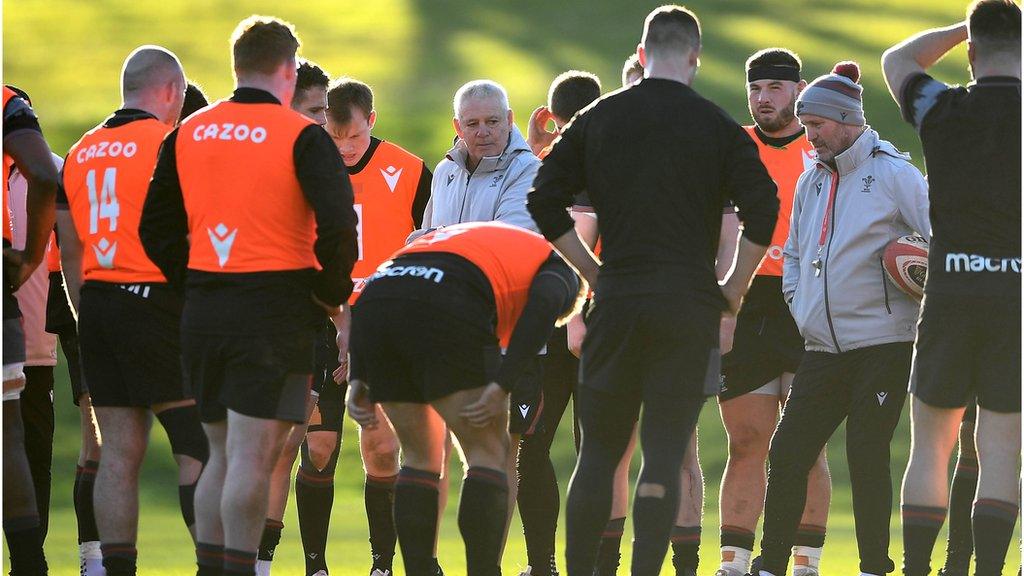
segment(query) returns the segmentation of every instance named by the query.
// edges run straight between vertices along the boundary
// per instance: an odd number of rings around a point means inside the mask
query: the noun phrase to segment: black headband
[[[752,82],[762,80],[781,80],[797,82],[801,81],[799,68],[788,65],[757,65],[748,69],[747,74],[747,82]]]

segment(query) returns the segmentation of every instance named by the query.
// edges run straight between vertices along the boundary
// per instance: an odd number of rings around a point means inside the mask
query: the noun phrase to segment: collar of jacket
[[[855,171],[864,163],[878,154],[881,153],[905,160],[910,161],[910,155],[900,151],[887,141],[881,139],[877,132],[868,126],[849,148],[835,157],[837,171],[841,177]],[[816,165],[832,173],[832,168],[819,160]]]
[[[509,142],[499,156],[484,156],[473,173],[486,173],[506,169],[511,163],[514,157],[522,153],[533,153],[517,126],[513,125],[509,137]],[[467,167],[468,149],[463,139],[458,139],[453,147],[446,153],[446,157],[464,170],[469,171]]]

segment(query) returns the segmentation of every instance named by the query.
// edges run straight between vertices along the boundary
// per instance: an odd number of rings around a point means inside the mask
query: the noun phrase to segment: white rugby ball
[[[915,235],[907,235],[894,240],[887,245],[883,253],[882,264],[885,273],[889,281],[902,291],[918,300],[922,299],[928,264],[928,243],[923,237]]]

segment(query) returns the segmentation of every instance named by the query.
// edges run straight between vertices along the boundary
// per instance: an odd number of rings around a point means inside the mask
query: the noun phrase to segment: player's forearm
[[[716,279],[722,281],[727,277],[735,259],[739,235],[739,220],[734,212],[723,214],[720,235],[718,253],[716,257]]]
[[[739,289],[741,293],[745,293],[750,284],[751,280],[767,250],[767,246],[754,243],[741,235],[739,239],[735,265],[726,282],[728,284]]]
[[[33,189],[33,184],[30,180],[26,206],[26,218],[28,223],[23,262],[33,265],[33,268],[41,263],[45,255],[48,242],[55,223],[55,199],[57,187],[55,181],[42,183],[37,182]]]
[[[553,245],[566,260],[593,288],[596,284],[600,264],[591,250],[587,248],[574,228],[571,228],[552,242]]]
[[[961,22],[947,27],[930,29],[915,35],[894,46],[885,52],[883,56],[883,65],[888,57],[911,59],[923,68],[928,68],[937,62],[954,47],[967,40],[968,34],[966,22]]]

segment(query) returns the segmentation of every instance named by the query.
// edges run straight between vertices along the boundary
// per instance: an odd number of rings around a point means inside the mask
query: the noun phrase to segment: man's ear
[[[453,117],[452,121],[454,129],[459,138],[462,138],[462,131],[461,126],[457,117]]]
[[[514,125],[514,117],[513,110],[509,108],[507,119],[510,126]]]
[[[636,53],[638,57],[639,62],[642,67],[646,68],[647,64],[647,59],[645,50],[642,44],[638,44],[637,47]]]
[[[368,119],[368,127],[371,131],[375,125],[376,120],[377,118],[377,114],[375,110],[372,110]]]

